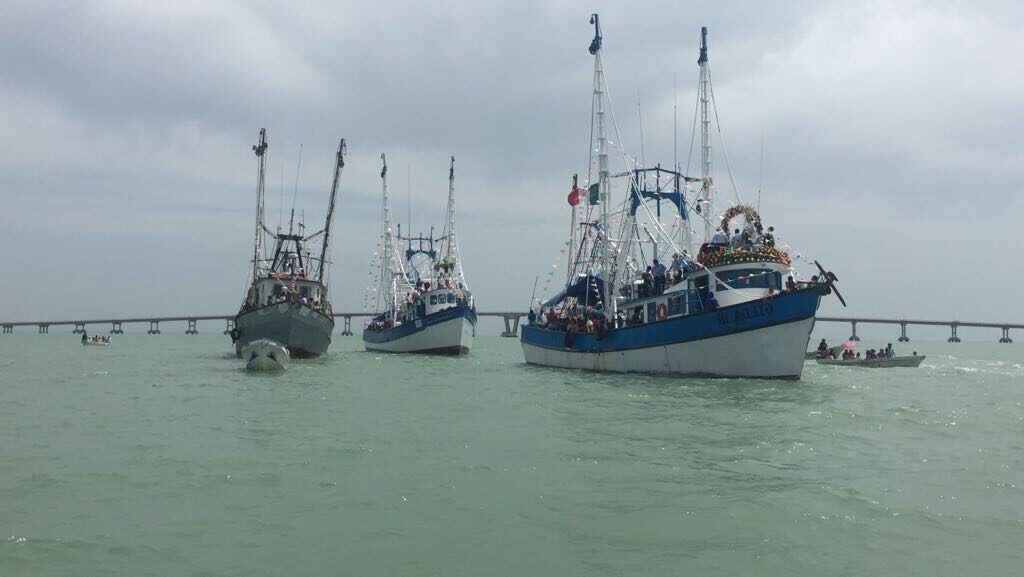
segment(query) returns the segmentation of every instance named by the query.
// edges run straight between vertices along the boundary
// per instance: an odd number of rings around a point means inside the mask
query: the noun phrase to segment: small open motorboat
[[[833,359],[827,358],[821,359],[817,359],[817,363],[823,365],[852,366],[874,368],[907,367],[918,367],[927,356],[921,355],[914,355],[912,356],[888,357],[853,359]]]
[[[246,369],[254,371],[281,370],[288,368],[290,357],[287,348],[280,343],[269,339],[255,339],[242,348],[242,358],[246,360]]]
[[[107,346],[111,344],[109,337],[100,337],[94,340],[94,338],[86,339],[82,339],[81,342],[83,346]]]

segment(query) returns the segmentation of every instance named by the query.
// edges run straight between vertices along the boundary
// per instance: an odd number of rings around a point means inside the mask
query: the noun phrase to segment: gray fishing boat
[[[241,356],[243,347],[258,339],[270,339],[285,346],[292,358],[311,358],[325,353],[330,345],[334,321],[328,286],[330,258],[329,251],[337,192],[346,150],[345,139],[340,140],[324,229],[305,235],[305,225],[300,221],[296,227],[293,208],[286,233],[279,227],[275,233],[266,226],[264,208],[266,152],[268,147],[265,129],[261,129],[259,143],[252,147],[258,159],[257,214],[254,248],[247,292],[230,333],[237,355]],[[319,254],[309,248],[307,243],[318,240],[321,244]],[[274,245],[270,251],[264,251],[265,243]]]

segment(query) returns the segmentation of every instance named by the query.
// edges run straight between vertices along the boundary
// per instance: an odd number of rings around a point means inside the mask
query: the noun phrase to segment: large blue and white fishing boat
[[[377,291],[376,313],[364,329],[362,337],[366,350],[398,353],[465,354],[470,351],[475,335],[477,316],[472,294],[467,285],[458,246],[455,228],[454,164],[452,157],[449,175],[449,193],[445,229],[440,237],[433,237],[433,227],[429,236],[402,236],[400,226],[397,233],[392,230],[386,159],[382,153],[383,168],[381,173],[383,194],[380,266]],[[403,241],[406,247],[403,255],[399,245]]]
[[[566,286],[558,295],[541,303],[539,319],[522,328],[521,342],[527,364],[610,372],[638,372],[701,376],[767,378],[799,378],[820,298],[834,289],[835,274],[821,270],[821,277],[800,285],[782,280],[792,274],[790,256],[774,246],[774,239],[752,207],[740,203],[716,217],[711,167],[709,103],[712,97],[707,61],[706,27],[703,31],[699,51],[702,178],[686,177],[677,169],[647,168],[627,158],[627,170],[613,175],[608,168],[607,99],[601,52],[602,35],[597,15],[591,17],[596,33],[589,50],[594,57],[592,151],[596,151],[597,178],[587,188],[578,188],[575,175],[569,201],[573,211]],[[625,185],[625,201],[612,206],[612,179]],[[686,198],[687,182],[700,187],[692,202]],[[669,222],[662,222],[663,204],[670,208]],[[720,231],[739,230],[732,242]],[[704,239],[699,238],[693,220],[703,225]]]

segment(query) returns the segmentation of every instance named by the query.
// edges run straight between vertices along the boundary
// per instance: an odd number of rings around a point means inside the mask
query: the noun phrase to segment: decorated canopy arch
[[[727,233],[731,230],[730,225],[731,220],[737,216],[742,215],[747,223],[751,224],[759,234],[763,233],[763,227],[760,216],[754,208],[748,205],[737,205],[729,209],[724,213],[721,224],[722,230]]]

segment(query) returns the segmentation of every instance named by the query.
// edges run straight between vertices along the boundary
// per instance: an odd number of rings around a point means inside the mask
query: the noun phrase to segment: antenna
[[[763,170],[764,148],[764,129],[762,126],[761,135],[761,147],[760,151],[759,174],[757,204],[756,210],[760,213],[760,203],[761,193],[763,178]]]
[[[298,183],[301,166],[303,145],[300,143],[299,159],[297,165],[295,181],[295,187],[293,193],[293,203],[291,211],[289,226],[289,234],[291,234],[293,226]]]
[[[639,74],[637,74],[637,101],[638,117],[640,137],[640,144],[641,150],[640,157],[641,165],[646,167],[644,144],[644,139],[642,115],[640,88]]]

